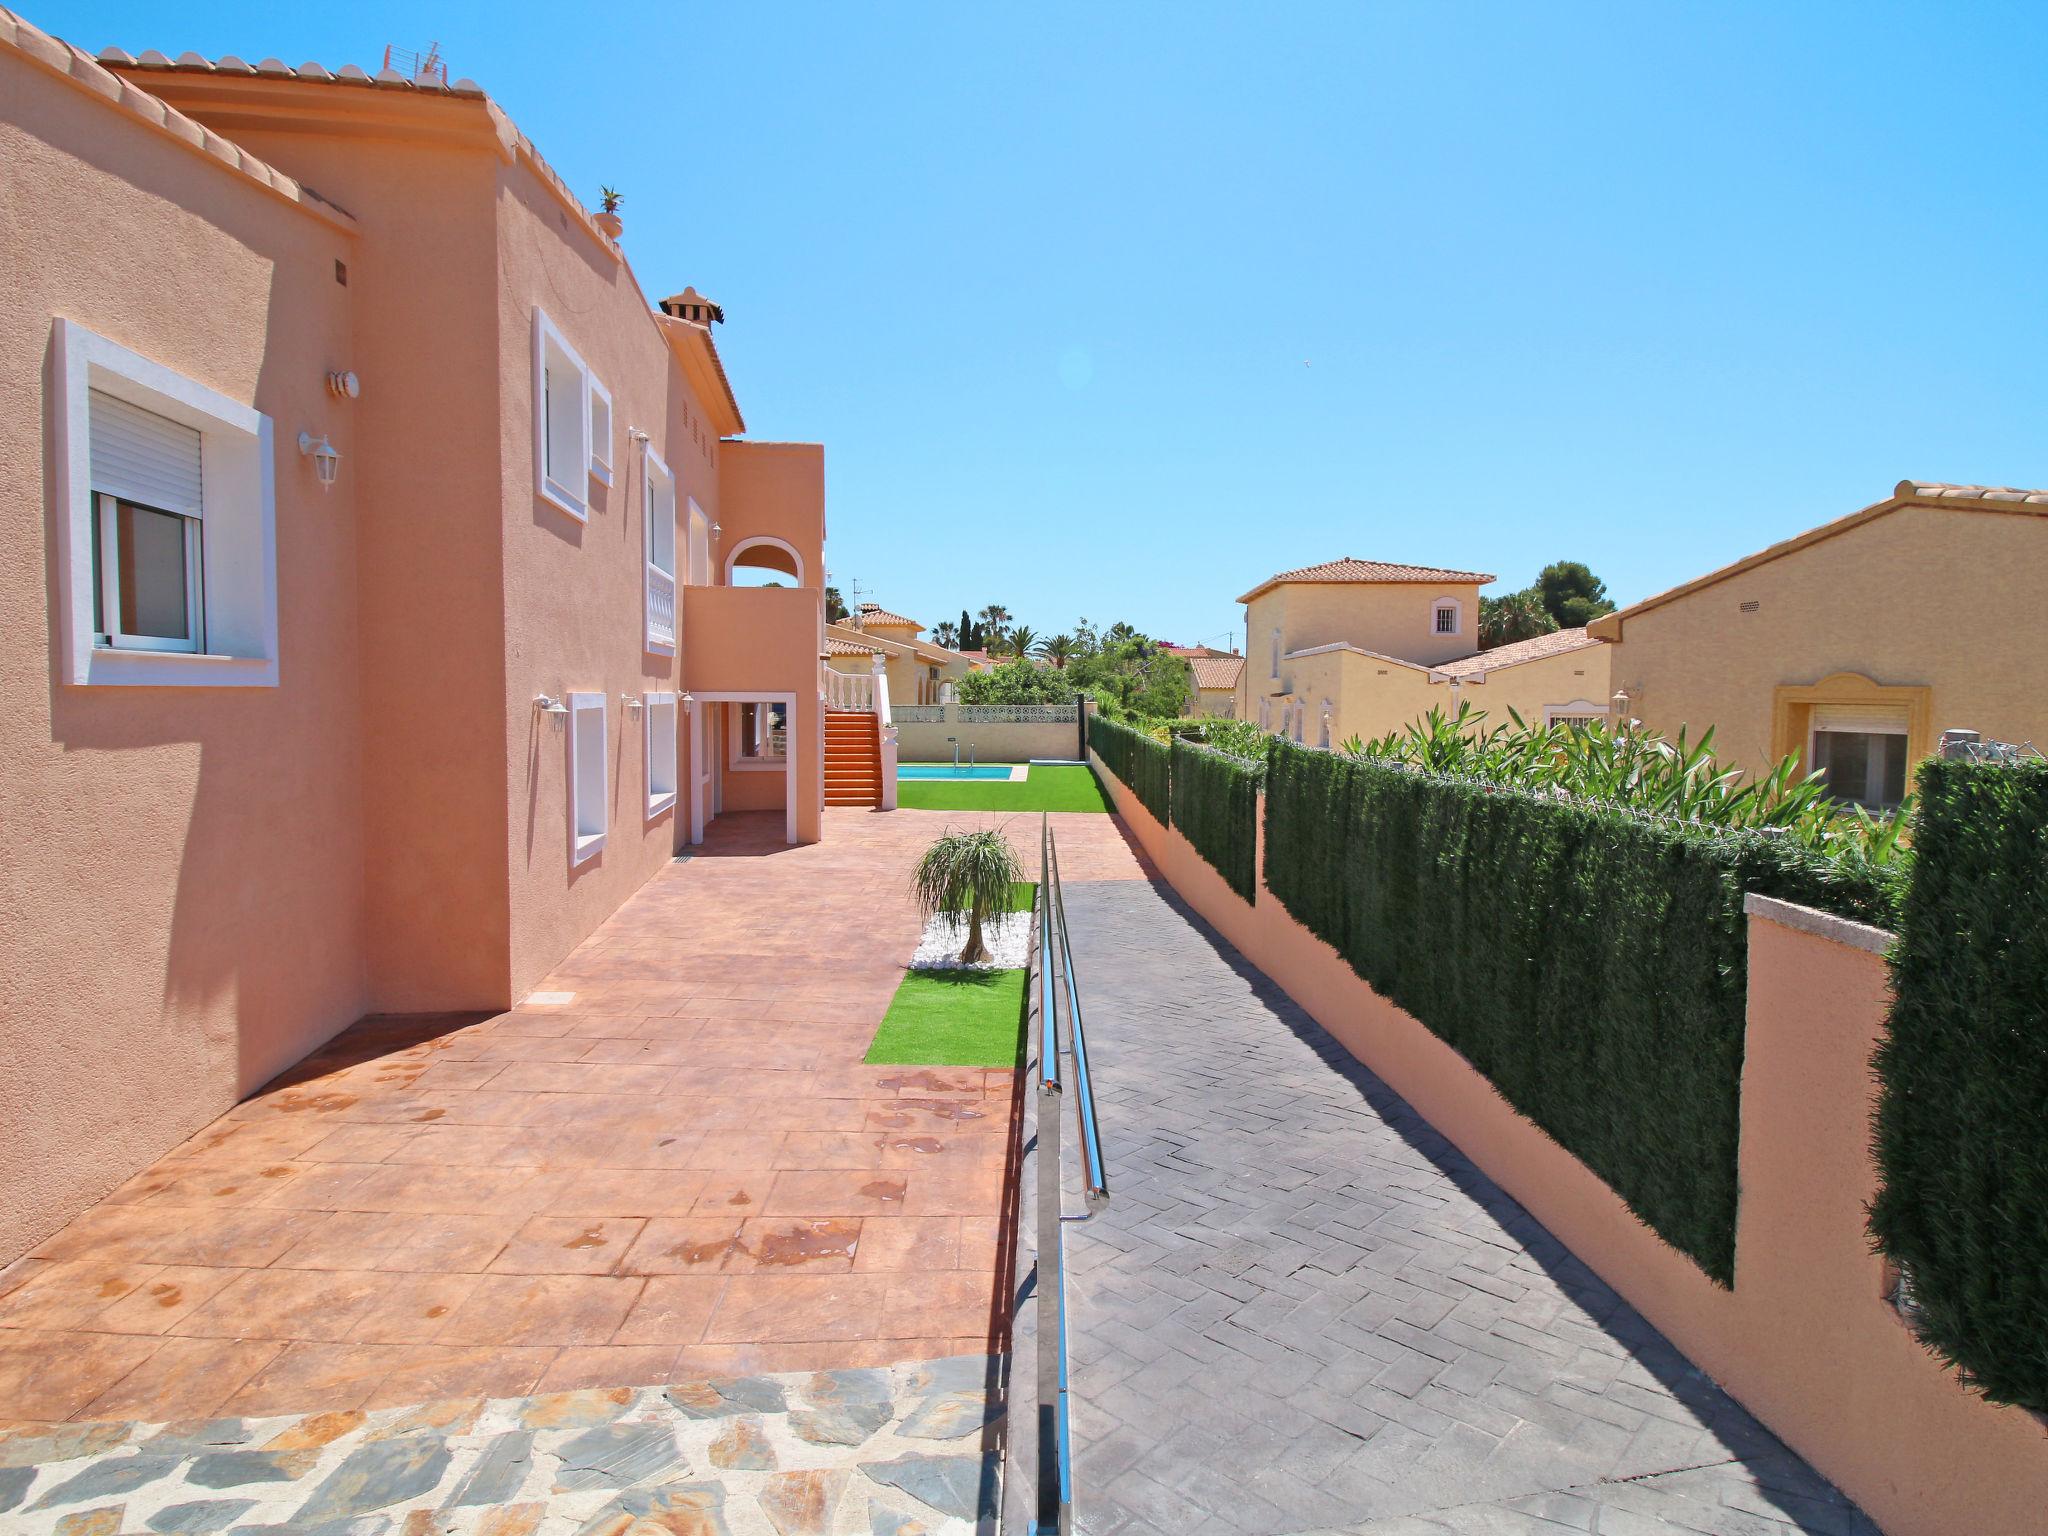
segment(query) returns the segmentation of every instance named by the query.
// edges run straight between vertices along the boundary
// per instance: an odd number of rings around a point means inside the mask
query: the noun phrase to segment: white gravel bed
[[[942,914],[929,920],[911,963],[912,969],[1020,969],[1028,967],[1031,920],[1030,912],[995,914],[983,921],[983,938],[993,958],[984,966],[962,967],[958,958],[966,940],[967,916]]]

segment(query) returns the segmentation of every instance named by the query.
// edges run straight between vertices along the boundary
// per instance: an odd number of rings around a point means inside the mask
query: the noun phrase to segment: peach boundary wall
[[[1885,1299],[1886,1266],[1870,1249],[1863,1212],[1879,1186],[1868,1125],[1876,1088],[1870,1062],[1890,1004],[1883,931],[1775,900],[1750,896],[1748,1023],[1743,1077],[1736,1285],[1726,1292],[1645,1226],[1601,1179],[1509,1105],[1483,1076],[1419,1022],[1371,990],[1338,953],[1291,917],[1259,880],[1254,904],[1245,903],[1177,830],[1161,825],[1091,751],[1091,762],[1124,821],[1162,877],[1217,930],[1719,1383],[1895,1536],[2040,1530],[2048,1501],[2048,1434],[2033,1414],[1984,1401],[1914,1338]]]

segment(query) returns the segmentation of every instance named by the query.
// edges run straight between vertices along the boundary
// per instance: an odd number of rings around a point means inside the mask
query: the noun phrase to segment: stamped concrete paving
[[[1068,1229],[1077,1489],[1081,1528],[1098,1536],[1333,1530],[1390,1535],[1690,1531],[1722,1536],[1863,1536],[1876,1528],[1699,1372],[1625,1303],[1167,890],[1144,879],[1069,882],[1065,893],[1082,980],[1113,1201],[1095,1220]]]
[[[995,1304],[1013,1073],[866,1067],[860,1061],[922,929],[907,890],[913,859],[944,826],[989,817],[833,810],[820,845],[783,848],[779,815],[720,819],[703,851],[661,872],[519,1006],[499,1016],[367,1020],[133,1179],[0,1275],[0,1421],[186,1419],[378,1408],[439,1398],[669,1382],[681,1374],[856,1367],[990,1350],[1006,1312]],[[1130,857],[1111,834],[1099,874]]]

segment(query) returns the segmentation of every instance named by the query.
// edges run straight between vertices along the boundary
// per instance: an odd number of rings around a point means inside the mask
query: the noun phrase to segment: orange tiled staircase
[[[825,718],[824,803],[829,806],[856,806],[879,807],[881,800],[879,737],[876,714],[865,711],[826,709]]]

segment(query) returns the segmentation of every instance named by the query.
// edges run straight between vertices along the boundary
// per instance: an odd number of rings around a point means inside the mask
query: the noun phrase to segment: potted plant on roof
[[[593,217],[596,223],[614,242],[622,236],[623,224],[618,214],[618,209],[624,200],[622,194],[610,186],[602,186],[601,191],[601,210]]]
[[[982,934],[985,919],[991,914],[1007,911],[1014,886],[1023,879],[1019,863],[1005,836],[997,829],[948,833],[935,842],[922,857],[913,876],[914,895],[925,920],[944,914],[966,913],[967,929],[959,964],[986,965],[993,959]]]

